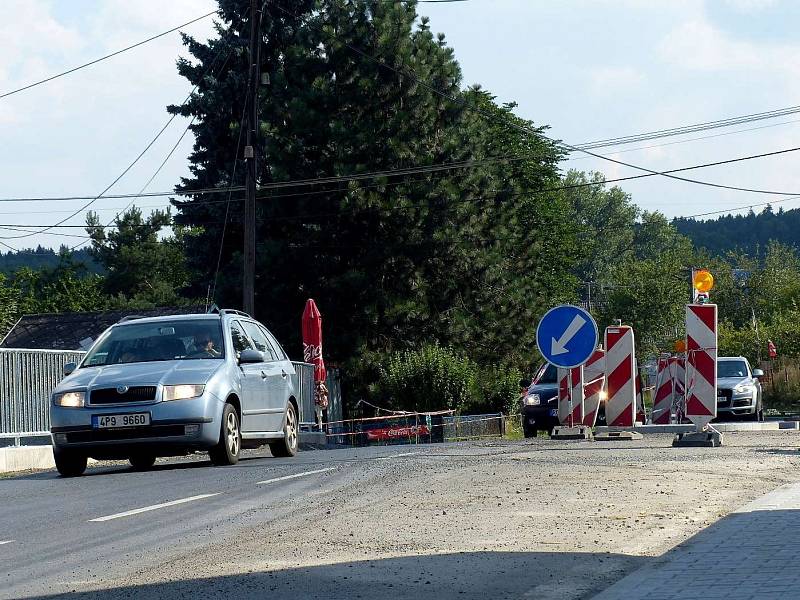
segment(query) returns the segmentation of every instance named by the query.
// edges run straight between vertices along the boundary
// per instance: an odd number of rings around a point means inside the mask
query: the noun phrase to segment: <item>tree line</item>
[[[745,269],[754,283],[779,252],[794,256],[794,250],[773,244],[762,256],[719,257],[695,247],[662,213],[642,211],[622,188],[605,186],[603,174],[563,170],[564,147],[546,137],[547,125],[518,117],[514,104],[499,103],[489,89],[465,84],[453,49],[411,2],[398,3],[369,0],[276,0],[266,3],[260,42],[264,84],[259,99],[256,316],[277,333],[294,357],[300,357],[300,317],[306,298],[314,297],[323,313],[326,361],[345,368],[350,395],[411,409],[426,401],[409,391],[420,367],[429,375],[472,372],[465,382],[471,410],[496,408],[514,388],[514,379],[536,365],[535,330],[538,318],[555,303],[587,303],[603,326],[618,319],[635,326],[642,356],[668,348],[681,330],[692,265],[709,265],[720,271],[720,316],[732,330],[746,328],[749,307],[763,320],[789,308],[799,290],[783,289],[779,304],[753,293],[742,299],[733,274]],[[240,306],[242,263],[242,199],[240,191],[173,200],[174,209],[145,216],[135,208],[117,218],[116,229],[104,229],[94,213],[86,220],[92,246],[88,252],[104,272],[88,273],[66,252],[58,265],[38,270],[18,270],[3,281],[2,294],[9,294],[4,326],[21,312],[76,310],[214,302],[220,306]],[[190,174],[178,184],[178,191],[243,185],[245,172],[241,144],[249,28],[246,0],[221,0],[216,35],[207,41],[183,35],[189,57],[178,60],[178,72],[198,89],[187,104],[167,109],[194,119]],[[414,167],[415,173],[398,177],[390,171]]]

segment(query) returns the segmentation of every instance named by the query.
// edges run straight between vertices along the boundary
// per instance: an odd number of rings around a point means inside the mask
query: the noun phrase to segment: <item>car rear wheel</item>
[[[86,471],[88,459],[86,455],[80,454],[73,451],[63,450],[54,450],[54,459],[57,470],[62,477],[74,477],[82,475]]]
[[[523,429],[523,433],[525,438],[532,438],[537,436],[538,434],[538,429],[534,427],[524,427]]]
[[[235,465],[238,461],[241,448],[241,433],[238,414],[234,406],[230,404],[226,404],[223,411],[219,443],[208,451],[212,464],[221,466],[230,465]]]
[[[275,457],[292,457],[296,455],[298,450],[298,436],[299,434],[297,416],[294,405],[290,401],[286,412],[283,439],[269,444],[271,452]]]
[[[129,456],[129,461],[133,469],[141,471],[151,469],[155,463],[156,459],[155,455],[147,454],[137,454]]]

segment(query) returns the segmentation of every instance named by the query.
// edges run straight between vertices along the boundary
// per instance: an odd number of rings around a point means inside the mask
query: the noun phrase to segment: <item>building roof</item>
[[[24,315],[14,326],[0,344],[1,348],[76,350],[87,350],[90,344],[106,329],[128,315],[136,315],[145,317],[205,313],[205,306],[186,306],[136,310],[122,310],[99,312],[85,312]]]

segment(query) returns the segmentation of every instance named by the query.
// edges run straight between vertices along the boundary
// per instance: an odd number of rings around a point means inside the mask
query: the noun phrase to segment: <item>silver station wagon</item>
[[[50,409],[55,464],[61,476],[78,476],[85,471],[88,459],[128,459],[135,469],[150,469],[158,456],[175,456],[199,450],[208,451],[213,465],[229,465],[237,463],[241,448],[269,444],[273,456],[295,456],[298,446],[298,403],[293,384],[294,367],[273,335],[261,324],[242,312],[222,310],[218,313],[144,318],[129,317],[104,331],[79,364],[65,364],[65,377],[52,393]]]

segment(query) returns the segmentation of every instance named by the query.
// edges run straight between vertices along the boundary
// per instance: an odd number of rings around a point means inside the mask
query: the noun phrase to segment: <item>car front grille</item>
[[[103,388],[91,390],[89,400],[89,405],[103,405],[129,403],[146,402],[155,400],[157,386],[133,386],[128,388],[122,393],[116,388]]]
[[[81,443],[113,441],[155,438],[161,438],[181,436],[185,436],[185,429],[184,425],[163,425],[150,427],[123,429],[106,429],[90,430],[71,432],[66,433],[68,443]]]

